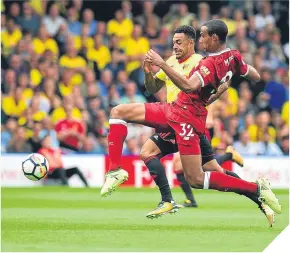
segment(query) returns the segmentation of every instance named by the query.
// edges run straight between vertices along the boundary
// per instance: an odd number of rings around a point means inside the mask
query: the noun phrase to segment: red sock
[[[239,193],[249,193],[254,194],[252,193],[257,193],[258,188],[257,184],[250,182],[237,178],[229,176],[220,172],[205,172],[204,189],[214,189],[220,191],[225,191]]]
[[[109,121],[110,125],[110,128],[108,136],[108,150],[110,161],[110,163],[109,170],[113,170],[118,168],[121,164],[121,160],[123,145],[127,135],[127,124],[125,121],[116,119],[110,119]]]

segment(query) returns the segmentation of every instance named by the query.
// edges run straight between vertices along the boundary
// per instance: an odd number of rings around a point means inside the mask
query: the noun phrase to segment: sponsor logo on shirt
[[[205,66],[201,66],[200,69],[201,74],[205,77],[206,76],[209,74],[210,74],[210,73],[209,69]]]

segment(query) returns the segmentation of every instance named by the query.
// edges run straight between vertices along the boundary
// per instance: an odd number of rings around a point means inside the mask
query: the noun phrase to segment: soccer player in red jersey
[[[236,50],[232,50],[226,47],[226,41],[228,30],[224,22],[220,20],[210,20],[201,27],[201,37],[200,41],[206,51],[210,53],[209,56],[201,60],[198,66],[193,69],[188,79],[175,72],[158,54],[151,50],[146,54],[146,60],[150,63],[159,66],[179,89],[181,90],[176,101],[172,103],[155,103],[119,105],[111,110],[110,129],[108,137],[109,144],[110,170],[106,175],[106,181],[101,191],[101,195],[105,196],[111,193],[118,186],[128,178],[128,173],[121,168],[121,156],[123,143],[127,135],[127,123],[133,122],[156,128],[167,130],[174,129],[183,167],[187,181],[194,188],[233,192],[241,194],[256,194],[260,201],[269,205],[271,209],[277,213],[281,213],[281,207],[278,200],[270,188],[269,182],[265,179],[258,179],[256,183],[248,182],[241,179],[235,178],[220,172],[204,172],[201,167],[201,156],[199,142],[199,136],[205,132],[205,125],[207,114],[206,106],[208,102],[209,97],[216,92],[221,84],[226,82],[231,79],[233,75],[240,75],[255,81],[259,81],[260,77],[256,70],[251,66],[246,64],[242,61],[240,53]]]

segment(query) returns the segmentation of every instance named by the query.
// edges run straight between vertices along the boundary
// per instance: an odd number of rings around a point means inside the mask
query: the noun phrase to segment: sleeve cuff
[[[205,85],[204,81],[202,77],[198,71],[194,72],[194,74],[196,74],[198,78],[199,78],[201,82],[201,86],[204,87]]]
[[[249,65],[247,65],[247,70],[245,74],[239,76],[243,77],[247,76],[249,71]]]

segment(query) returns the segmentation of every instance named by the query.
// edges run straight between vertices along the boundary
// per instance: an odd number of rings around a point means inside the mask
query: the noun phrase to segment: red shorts
[[[200,145],[199,134],[203,134],[205,130],[206,115],[200,116],[195,115],[188,110],[186,106],[182,108],[178,105],[174,103],[169,104],[167,103],[145,103],[145,117],[146,125],[150,126],[156,129],[156,132],[175,132],[176,140],[180,154],[185,155],[197,155],[201,154]]]

